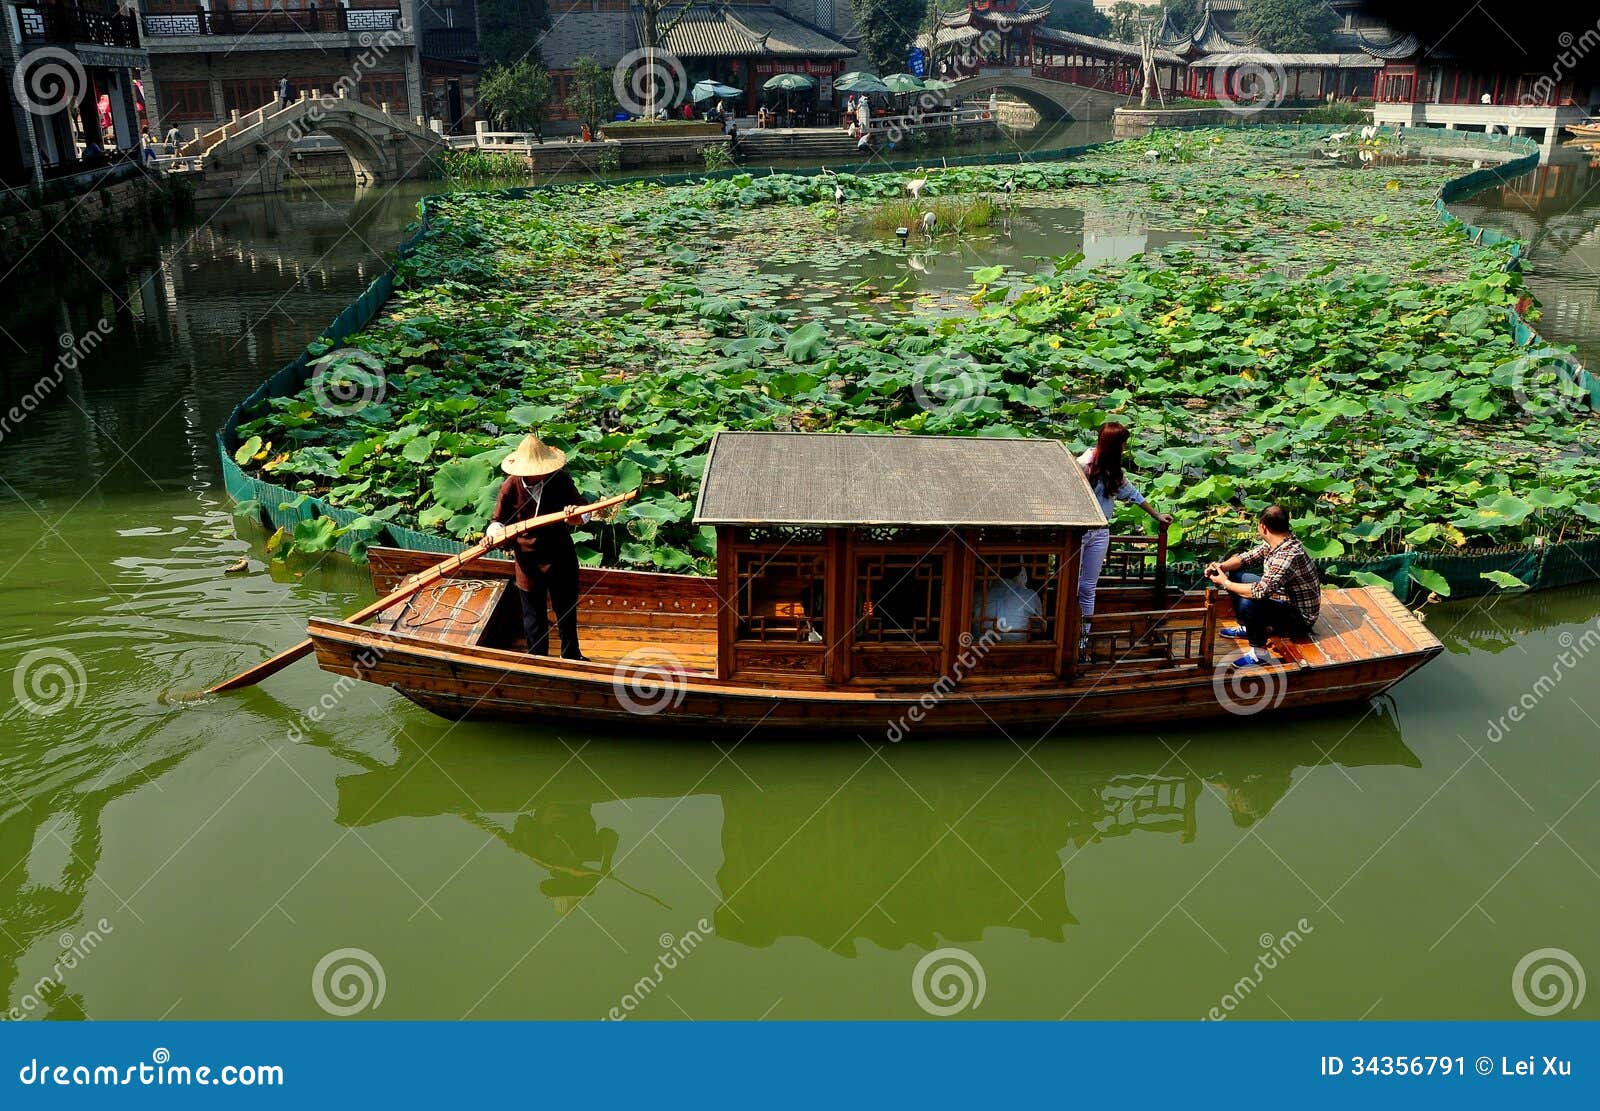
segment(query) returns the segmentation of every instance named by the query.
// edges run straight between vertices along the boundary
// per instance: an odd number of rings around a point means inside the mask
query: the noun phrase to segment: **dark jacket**
[[[538,497],[532,496],[532,488],[538,481],[511,476],[501,486],[491,520],[506,525],[561,511],[569,506],[586,504],[568,472],[561,470],[545,478]],[[523,564],[555,564],[576,565],[576,554],[570,527],[564,523],[557,523],[519,536],[512,542],[518,565],[518,584],[528,590]]]

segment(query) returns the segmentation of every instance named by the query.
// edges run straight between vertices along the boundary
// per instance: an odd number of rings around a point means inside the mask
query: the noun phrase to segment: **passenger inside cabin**
[[[992,632],[1003,642],[1010,643],[1030,640],[1034,621],[1043,615],[1043,606],[1038,590],[1030,589],[1027,568],[1020,568],[1014,575],[981,581],[973,605],[973,635],[980,639]]]
[[[1259,514],[1258,527],[1261,543],[1245,552],[1206,566],[1205,575],[1215,586],[1234,595],[1239,624],[1220,630],[1225,637],[1247,640],[1249,647],[1232,666],[1247,667],[1273,663],[1267,646],[1271,634],[1294,638],[1308,635],[1320,612],[1321,587],[1316,568],[1299,539],[1291,531],[1289,514],[1279,505],[1270,505]],[[1260,573],[1244,573],[1230,579],[1230,573],[1259,565]]]

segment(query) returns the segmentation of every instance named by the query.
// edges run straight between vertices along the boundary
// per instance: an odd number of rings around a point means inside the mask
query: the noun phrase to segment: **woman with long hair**
[[[1125,425],[1112,421],[1101,425],[1096,445],[1077,457],[1102,512],[1109,522],[1115,515],[1115,502],[1119,500],[1137,505],[1164,528],[1171,523],[1172,514],[1157,512],[1124,473],[1124,456],[1130,433]],[[1094,611],[1098,580],[1105,562],[1109,546],[1110,528],[1088,529],[1084,534],[1078,586],[1078,601],[1083,620],[1080,627],[1079,654],[1084,655],[1088,648],[1091,620]]]

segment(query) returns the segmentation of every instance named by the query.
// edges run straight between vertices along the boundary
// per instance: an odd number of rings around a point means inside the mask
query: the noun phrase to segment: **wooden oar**
[[[637,490],[567,510],[543,515],[510,525],[494,542],[486,540],[414,576],[394,592],[344,619],[355,624],[366,620],[496,548],[502,546],[521,534],[551,525],[576,519],[584,515],[600,512],[629,501],[636,496]],[[206,690],[204,694],[214,694],[254,685],[313,651],[313,642],[308,638],[263,662]]]

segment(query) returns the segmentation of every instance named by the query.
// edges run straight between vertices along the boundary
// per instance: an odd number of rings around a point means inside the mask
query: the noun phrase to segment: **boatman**
[[[549,656],[549,608],[554,609],[563,659],[583,660],[578,637],[578,560],[568,523],[558,522],[515,537],[516,584],[520,595],[528,653]],[[529,434],[501,463],[506,476],[485,535],[491,542],[499,539],[511,524],[543,515],[576,508],[583,501],[572,478],[565,470],[566,454]]]

